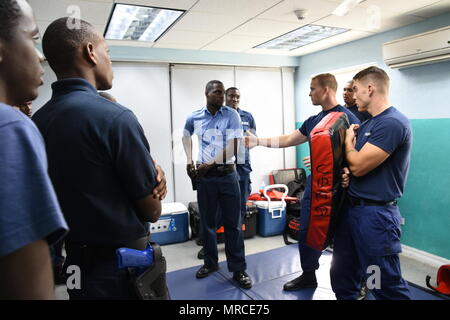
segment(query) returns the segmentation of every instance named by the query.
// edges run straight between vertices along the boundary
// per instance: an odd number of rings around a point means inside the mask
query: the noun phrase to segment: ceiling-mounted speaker
[[[299,10],[295,10],[294,13],[296,16],[298,20],[302,20],[306,18],[308,11],[304,9],[297,9]]]

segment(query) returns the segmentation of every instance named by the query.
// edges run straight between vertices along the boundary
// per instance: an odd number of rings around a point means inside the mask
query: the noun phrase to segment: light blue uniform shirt
[[[210,114],[206,106],[200,109],[195,111],[187,118],[184,129],[184,136],[191,136],[196,133],[199,143],[199,152],[197,162],[204,163],[211,161],[216,158],[218,154],[222,153],[226,146],[228,140],[237,138],[238,139],[242,139],[243,135],[243,129],[241,123],[241,119],[237,111],[227,106],[224,106],[219,109],[215,115]],[[225,163],[232,164],[236,161],[234,156]]]
[[[20,112],[7,105],[0,103],[0,258],[9,254],[40,239],[46,239],[51,245],[59,240],[67,232],[68,227],[62,214],[54,190],[47,172],[47,160],[43,139],[33,122]]]

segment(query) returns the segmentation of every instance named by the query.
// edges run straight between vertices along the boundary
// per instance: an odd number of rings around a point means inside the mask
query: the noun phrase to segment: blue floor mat
[[[201,279],[197,279],[195,275],[200,266],[184,269],[167,273],[167,283],[172,300],[251,300],[251,298],[239,289],[229,280],[224,277],[218,272],[216,272],[205,278]]]
[[[301,269],[297,243],[264,252],[247,256],[247,273],[251,276],[253,283],[252,288],[247,290],[239,288],[237,284],[232,280],[232,273],[228,272],[226,262],[220,262],[218,271],[203,279],[196,279],[195,275],[200,266],[174,271],[167,274],[167,281],[172,300],[336,300],[331,288],[329,272],[332,254],[326,251],[322,255],[319,261],[320,267],[316,272],[318,283],[318,288],[289,292],[283,290],[283,284],[301,275]],[[442,300],[443,298],[434,294],[429,290],[410,283],[411,296],[415,300]]]

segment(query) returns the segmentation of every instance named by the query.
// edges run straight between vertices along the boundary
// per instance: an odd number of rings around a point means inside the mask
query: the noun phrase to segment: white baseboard
[[[447,259],[439,256],[434,255],[424,251],[411,247],[402,244],[402,252],[401,254],[412,259],[416,260],[421,263],[429,265],[435,268],[439,268],[442,265],[446,264],[450,264],[450,260]]]

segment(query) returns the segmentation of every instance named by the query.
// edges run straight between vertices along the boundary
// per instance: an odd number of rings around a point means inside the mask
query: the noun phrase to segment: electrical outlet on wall
[[[405,218],[402,217],[401,220],[401,225],[405,225]]]

